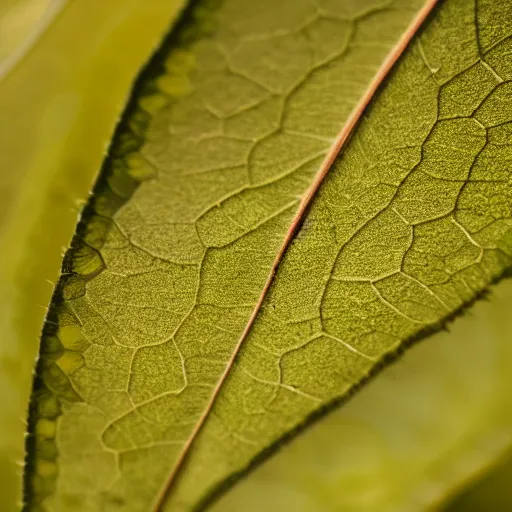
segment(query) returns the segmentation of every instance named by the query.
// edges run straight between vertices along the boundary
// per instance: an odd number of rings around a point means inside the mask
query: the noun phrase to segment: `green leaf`
[[[30,394],[34,360],[37,354],[41,327],[54,283],[59,277],[63,248],[67,246],[76,226],[80,201],[86,199],[135,73],[161,40],[181,2],[140,2],[136,0],[112,0],[91,4],[90,0],[74,0],[68,3],[32,0],[8,0],[0,6],[0,155],[0,340],[0,383],[3,410],[0,416],[0,511],[7,512],[18,510],[21,499],[21,469],[24,453],[25,418]]]
[[[219,500],[212,510],[216,512],[246,512],[290,510],[297,512],[335,511],[352,512],[389,512],[445,509],[438,505],[483,470],[509,452],[512,445],[512,373],[512,346],[510,342],[512,319],[509,313],[512,300],[512,280],[508,279],[493,289],[489,300],[479,301],[470,312],[451,325],[449,332],[441,331],[405,354],[399,362],[388,367],[345,406],[333,412],[276,454]],[[512,496],[507,488],[511,463],[491,478],[449,505],[446,512],[481,511],[486,510],[501,511],[510,510],[506,505]]]
[[[477,298],[510,267],[512,253],[510,159],[511,112],[510,105],[512,7],[500,1],[445,0],[438,8],[362,116],[361,109],[434,2],[317,0],[193,2],[138,82],[134,95],[113,140],[104,168],[68,253],[43,335],[30,416],[26,492],[30,508],[61,510],[141,510],[153,506],[168,510],[201,508],[226,485],[288,438],[351,394],[403,348],[437,330]]]
[[[34,47],[63,10],[66,4],[66,0],[5,0],[0,6],[0,36],[2,43],[0,50],[0,80],[10,72]]]
[[[479,475],[479,479],[474,486],[464,490],[447,505],[446,512],[477,512],[483,510],[506,511],[512,509],[512,494],[510,491],[510,484],[512,473],[512,454],[509,450],[488,473],[483,476]],[[508,432],[510,435],[510,428]]]

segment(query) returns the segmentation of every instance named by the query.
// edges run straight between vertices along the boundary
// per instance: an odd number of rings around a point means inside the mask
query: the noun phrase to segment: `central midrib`
[[[302,198],[296,213],[284,238],[281,246],[274,260],[260,296],[226,366],[213,391],[209,401],[203,413],[195,425],[165,483],[157,497],[155,504],[153,508],[154,512],[163,512],[167,499],[193,445],[206,421],[225,382],[233,366],[237,356],[257,317],[266,296],[273,282],[278,267],[298,230],[313,199],[341,150],[347,142],[369,104],[382,84],[421,26],[440,0],[426,0],[397,43],[391,50],[374,76],[360,100],[349,116],[328,152],[317,173],[312,183]]]

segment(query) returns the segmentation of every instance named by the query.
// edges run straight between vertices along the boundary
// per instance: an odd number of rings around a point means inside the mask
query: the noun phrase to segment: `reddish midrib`
[[[154,508],[154,512],[162,512],[173,485],[188,455],[193,444],[205,422],[245,340],[257,316],[268,291],[273,281],[277,268],[301,224],[311,202],[341,150],[346,143],[378,89],[423,23],[435,7],[439,0],[426,0],[424,5],[417,14],[405,31],[400,39],[387,56],[366,90],[359,102],[351,113],[325,158],[314,180],[302,199],[295,216],[287,232],[280,249],[272,265],[270,272],[259,299],[224,371],[214,389],[208,404],[185,444],[170,474],[157,498]]]

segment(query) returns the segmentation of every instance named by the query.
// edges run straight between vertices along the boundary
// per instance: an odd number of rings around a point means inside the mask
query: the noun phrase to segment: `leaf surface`
[[[478,301],[469,314],[457,319],[447,331],[441,331],[407,353],[396,363],[387,368],[344,406],[334,411],[277,453],[238,484],[212,507],[213,512],[246,512],[290,510],[301,512],[340,510],[344,512],[416,512],[422,510],[444,510],[448,512],[461,512],[465,510],[507,510],[508,491],[506,485],[511,465],[500,470],[493,480],[475,487],[445,508],[441,504],[451,495],[510,451],[512,443],[512,399],[510,395],[512,358],[510,305],[512,301],[512,280],[507,279],[492,289],[489,300]]]
[[[507,165],[511,116],[507,104],[510,77],[508,5],[498,2],[444,1],[375,99],[317,191],[297,233],[299,204],[323,165],[337,134],[401,35],[405,33],[424,2],[257,2],[194,2],[139,81],[135,95],[116,134],[101,177],[68,256],[44,332],[31,415],[27,493],[32,505],[48,504],[54,510],[142,509],[152,503],[169,511],[202,507],[223,483],[314,416],[344,398],[401,347],[438,329],[508,269],[511,251],[510,176]],[[282,257],[284,240],[295,235]]]

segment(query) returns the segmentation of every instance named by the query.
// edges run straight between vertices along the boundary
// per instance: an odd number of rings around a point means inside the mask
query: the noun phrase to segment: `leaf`
[[[446,510],[449,512],[474,512],[487,509],[499,511],[509,510],[512,506],[512,495],[510,492],[510,481],[512,473],[512,460],[510,450],[498,463],[494,468],[472,487],[464,491],[449,504]]]
[[[511,7],[498,1],[445,0],[404,56],[333,163],[329,165],[357,117],[349,114],[358,101],[363,106],[394,58],[432,5],[407,2],[287,1],[250,3],[240,0],[194,2],[139,81],[63,268],[63,272],[44,331],[31,410],[26,494],[33,509],[46,504],[54,510],[145,509],[149,506],[174,510],[201,508],[223,487],[297,431],[347,397],[400,349],[436,330],[471,303],[509,268],[512,245],[509,159],[510,113],[507,102],[512,71],[508,53]]]
[[[136,0],[116,0],[91,4],[90,0],[75,0],[57,13],[46,4],[57,7],[57,2],[17,1],[0,6],[0,59],[9,48],[15,53],[17,47],[27,47],[22,36],[32,34],[34,25],[45,25],[49,14],[56,14],[40,36],[0,80],[0,152],[1,156],[0,197],[0,339],[0,383],[3,411],[0,417],[0,511],[7,512],[18,510],[21,497],[21,479],[20,468],[24,455],[25,416],[30,395],[34,361],[38,350],[38,341],[46,307],[51,297],[52,283],[58,279],[63,247],[67,245],[75,229],[80,201],[86,200],[134,74],[161,38],[179,7],[177,2],[140,2]],[[43,3],[50,9],[44,18]],[[0,66],[4,71],[8,57]],[[39,13],[44,19],[36,21]],[[119,63],[119,54],[125,55]]]
[[[0,81],[25,57],[49,28],[64,8],[67,0],[5,0],[0,7],[0,36],[2,43],[0,50]]]
[[[298,512],[337,510],[345,512],[399,512],[425,510],[445,510],[439,505],[463,484],[507,453],[512,445],[512,406],[510,392],[512,359],[510,306],[512,299],[512,280],[508,279],[496,287],[488,300],[478,302],[469,314],[459,319],[446,331],[439,332],[413,350],[406,353],[399,362],[387,368],[345,406],[334,411],[276,454],[219,500],[211,509],[215,512],[245,512],[291,510]],[[505,472],[497,484],[503,481],[501,492],[488,491],[473,489],[462,503],[478,502],[472,510],[509,510],[505,505],[509,494]],[[446,509],[450,512],[462,512],[460,498]]]

